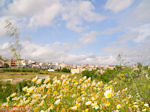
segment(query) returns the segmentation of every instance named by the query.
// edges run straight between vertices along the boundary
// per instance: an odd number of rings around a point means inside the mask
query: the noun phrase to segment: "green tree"
[[[63,72],[70,73],[70,69],[64,68],[60,71]]]
[[[8,63],[4,63],[4,68],[9,68],[9,64]]]

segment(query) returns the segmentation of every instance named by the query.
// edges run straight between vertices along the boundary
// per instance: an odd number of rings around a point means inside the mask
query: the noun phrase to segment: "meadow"
[[[23,83],[23,85],[20,81],[20,89],[13,89],[16,91],[11,91],[11,93],[4,101],[1,105],[3,107],[13,106],[18,107],[25,107],[24,110],[30,110],[34,112],[71,112],[75,111],[80,112],[150,112],[150,72],[147,67],[144,67],[139,64],[131,68],[126,67],[126,68],[117,67],[113,70],[108,69],[102,74],[98,74],[97,70],[89,71],[88,70],[84,71],[80,74],[72,74],[48,75],[46,78],[42,79],[38,77],[34,77],[33,79]]]

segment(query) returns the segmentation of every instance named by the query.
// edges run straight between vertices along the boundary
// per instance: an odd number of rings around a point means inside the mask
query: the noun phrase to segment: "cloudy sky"
[[[5,26],[7,25],[6,20],[10,21],[16,26],[17,26],[20,32],[20,43],[22,47],[21,54],[22,58],[29,59],[52,62],[60,62],[64,61],[69,64],[117,64],[116,56],[120,53],[125,61],[126,62],[134,63],[137,62],[141,62],[146,64],[150,64],[150,0],[0,0],[0,55],[6,57],[12,58],[12,54],[9,48],[10,37],[7,35]]]

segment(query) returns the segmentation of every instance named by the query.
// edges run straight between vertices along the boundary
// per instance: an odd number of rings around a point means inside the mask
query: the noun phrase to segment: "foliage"
[[[82,71],[82,73],[81,73],[83,77],[86,76],[87,78],[91,77],[91,79],[97,78],[98,76],[97,72],[96,71],[98,70],[94,70],[88,71],[90,70],[84,70],[86,71]]]
[[[33,68],[18,68],[14,69],[8,68],[1,68],[0,71],[3,72],[39,72],[40,70],[41,69]]]
[[[25,80],[21,82],[17,82],[16,84],[12,84],[10,81],[4,82],[1,81],[0,84],[0,101],[5,102],[7,97],[12,93],[14,92],[18,92],[18,93],[22,92],[22,88],[26,86],[30,87],[32,84],[30,80],[29,81],[25,81]]]
[[[4,68],[9,68],[9,64],[8,63],[4,63]]]
[[[70,69],[64,68],[60,70],[62,71],[60,72],[70,73]]]

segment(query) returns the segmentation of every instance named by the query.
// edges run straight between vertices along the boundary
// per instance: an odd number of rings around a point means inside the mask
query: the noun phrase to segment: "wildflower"
[[[33,109],[35,112],[40,110],[39,109],[39,108],[40,107],[36,107]],[[39,111],[41,112],[44,110]]]
[[[90,109],[86,109],[81,112],[88,112],[89,110]]]
[[[65,75],[62,75],[61,78],[63,81],[65,79]]]
[[[60,99],[56,100],[54,104],[59,105],[60,103]]]
[[[145,107],[149,107],[149,104],[144,104]]]
[[[16,93],[14,93],[10,95],[12,96],[10,97],[15,97],[16,95]]]
[[[4,103],[3,102],[2,107],[7,107],[8,106],[8,102]]]
[[[142,109],[142,112],[146,112],[146,109]]]
[[[25,102],[26,106],[30,101],[31,100],[26,100]]]
[[[40,98],[41,96],[41,94],[33,94],[32,97],[34,99]]]
[[[91,105],[91,103],[93,102],[90,101],[86,102],[86,105]]]
[[[36,82],[38,78],[37,76],[31,80],[34,82]]]
[[[49,82],[50,82],[50,78],[47,78],[44,82],[45,84]]]
[[[54,109],[54,105],[52,103],[48,109],[49,111],[53,109]]]
[[[117,106],[117,109],[120,109],[121,107],[121,105],[119,103]]]
[[[76,111],[77,110],[77,106],[73,106],[72,108],[71,106],[71,110]]]
[[[10,101],[10,97],[7,97],[7,102],[9,102]]]
[[[65,112],[65,108],[63,108],[62,107],[61,112]]]
[[[36,87],[31,87],[27,89],[27,91],[30,95],[31,92],[32,94],[33,92],[35,88]]]
[[[96,110],[100,107],[96,104],[98,103],[94,103],[93,105],[92,103],[93,108],[97,109]]]
[[[127,73],[123,74],[127,77],[128,77],[128,74]]]
[[[42,82],[42,79],[38,79],[36,83],[39,84],[43,83]]]
[[[17,101],[19,100],[19,97],[16,97],[12,98],[12,100]]]
[[[105,105],[106,106],[110,106],[110,102],[106,102]]]
[[[44,105],[44,101],[43,101],[38,105],[43,106]]]
[[[22,90],[26,92],[28,88],[26,87],[25,86]]]
[[[110,90],[112,89],[105,91],[104,95],[106,98],[110,98],[113,94],[112,95],[112,90]]]

